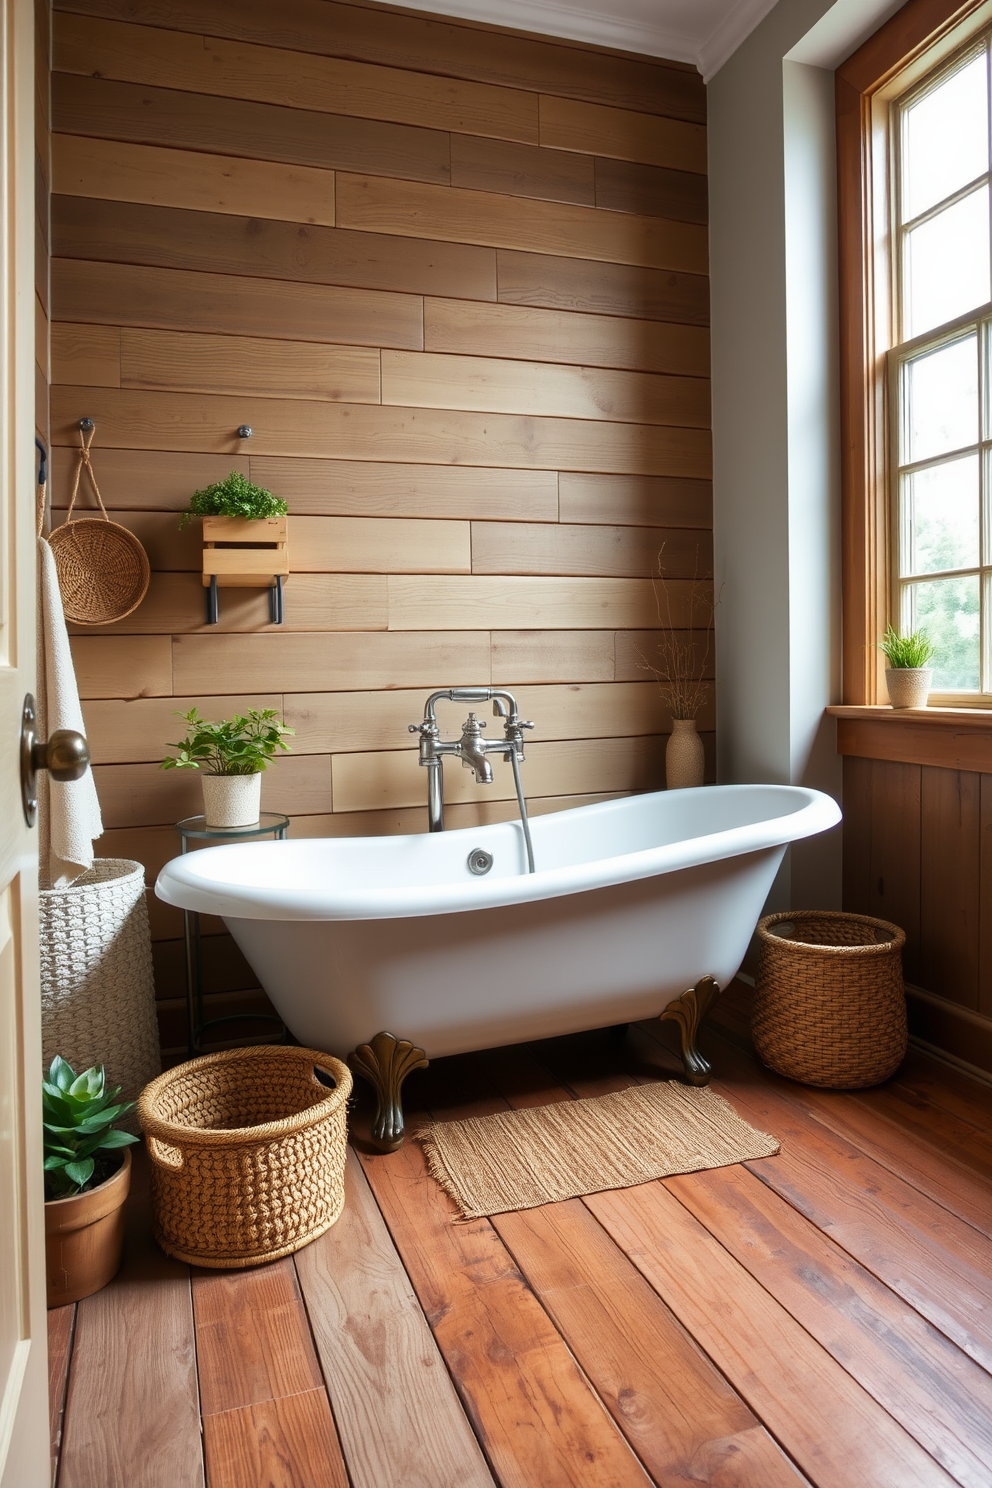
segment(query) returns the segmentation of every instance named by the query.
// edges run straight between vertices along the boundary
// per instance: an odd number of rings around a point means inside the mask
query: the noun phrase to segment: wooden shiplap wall
[[[292,813],[296,835],[423,830],[426,781],[406,730],[435,686],[495,682],[515,688],[536,725],[523,777],[536,811],[661,785],[667,715],[642,661],[656,655],[659,620],[687,624],[694,577],[710,578],[711,532],[704,87],[691,69],[369,5],[291,0],[57,0],[54,22],[52,265],[52,425],[56,522],[67,503],[79,417],[96,419],[95,466],[110,512],[142,537],[155,570],[146,603],[120,624],[78,634],[74,648],[107,832],[98,850],[140,858],[152,874],[177,848],[171,822],[200,808],[197,779],[157,769],[181,708],[218,716],[250,703],[274,705],[296,729],[295,751],[265,778],[264,805]],[[292,567],[283,629],[271,628],[264,593],[222,591],[222,625],[204,627],[197,528],[179,534],[175,516],[192,490],[239,468],[289,501]],[[177,912],[152,904],[166,1044],[179,1043],[180,927]],[[512,815],[512,778],[503,766],[489,791],[449,767],[446,786],[452,825]],[[252,979],[221,934],[206,946],[213,1012],[241,1008]],[[670,599],[660,612],[651,577],[662,549]],[[449,709],[443,723],[456,729],[466,709]]]

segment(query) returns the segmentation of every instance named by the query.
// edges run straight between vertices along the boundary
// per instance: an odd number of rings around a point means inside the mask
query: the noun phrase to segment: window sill
[[[906,723],[937,725],[971,728],[992,732],[992,708],[979,707],[937,706],[932,705],[922,709],[895,709],[887,705],[830,705],[824,710],[828,715],[841,719],[866,720],[895,724]]]
[[[824,711],[837,720],[837,750],[840,755],[992,774],[992,711],[980,708],[936,707],[895,710],[889,706],[832,705]]]

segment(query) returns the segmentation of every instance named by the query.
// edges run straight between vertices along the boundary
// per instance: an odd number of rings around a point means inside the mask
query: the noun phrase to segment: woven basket
[[[142,602],[150,584],[150,564],[140,540],[127,528],[109,519],[93,470],[90,452],[96,428],[89,419],[80,424],[80,443],[70,502],[65,522],[51,531],[47,539],[54,555],[65,618],[78,624],[105,625],[126,617]],[[102,516],[73,518],[84,469]],[[42,530],[44,507],[39,510],[39,536]],[[90,425],[88,434],[83,432],[86,422]]]
[[[779,1073],[806,1084],[837,1089],[867,1088],[887,1080],[901,1064],[907,1049],[907,1015],[900,956],[906,934],[892,923],[870,917],[829,911],[799,911],[766,916],[757,927],[761,945],[751,1025],[755,1047],[764,1064]]]
[[[65,522],[51,531],[48,540],[54,555],[65,616],[69,622],[94,625],[108,624],[132,613],[145,597],[150,581],[150,562],[138,538],[125,527],[106,518],[86,517]]]
[[[136,1099],[144,1085],[161,1070],[151,950],[143,866],[133,860],[96,858],[93,867],[69,886],[42,890],[39,897],[42,1022],[44,1068],[59,1053],[80,1073],[94,1064],[105,1064],[109,1085],[120,1085],[126,1099]],[[134,1114],[118,1123],[137,1130]]]
[[[155,1238],[168,1255],[209,1268],[244,1268],[285,1256],[307,1244],[332,1226],[343,1209],[347,1132],[347,1102],[353,1082],[347,1066],[329,1055],[304,1048],[263,1046],[220,1052],[185,1063],[162,1074],[146,1088],[139,1103],[139,1115],[152,1160],[152,1195]],[[315,1067],[335,1080],[332,1090],[316,1078]]]

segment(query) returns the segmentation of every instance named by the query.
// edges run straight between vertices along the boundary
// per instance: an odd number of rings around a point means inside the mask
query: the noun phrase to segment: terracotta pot
[[[257,825],[260,817],[260,798],[261,772],[248,775],[220,775],[203,772],[201,776],[206,826],[221,828],[237,828]]]
[[[926,707],[932,679],[932,670],[928,668],[887,668],[885,672],[887,688],[891,705],[894,709]]]
[[[702,786],[704,777],[704,750],[694,719],[674,719],[671,734],[666,749],[666,781],[668,789],[675,789]]]
[[[111,1177],[95,1188],[72,1197],[45,1203],[47,1286],[47,1305],[49,1309],[80,1300],[107,1285],[120,1268],[124,1235],[124,1204],[129,1190],[131,1171],[131,1148],[123,1148],[123,1164]]]

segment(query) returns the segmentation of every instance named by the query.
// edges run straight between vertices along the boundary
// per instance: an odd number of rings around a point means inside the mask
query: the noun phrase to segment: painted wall
[[[782,0],[709,84],[715,561],[720,779],[731,781],[768,780],[809,784],[841,798],[841,768],[825,706],[840,699],[839,514],[833,69],[899,6],[850,0],[829,7],[820,0]],[[840,830],[790,850],[769,907],[841,905]]]
[[[537,720],[523,779],[537,811],[662,784],[667,715],[643,659],[655,659],[660,610],[651,578],[662,550],[676,626],[687,623],[693,574],[711,575],[705,95],[693,70],[351,4],[233,6],[221,0],[58,0],[53,34],[52,411],[55,521],[68,504],[79,417],[95,418],[94,467],[111,514],[142,537],[155,570],[148,598],[125,622],[76,635],[74,647],[107,832],[97,850],[142,860],[151,877],[178,846],[171,823],[200,809],[197,778],[157,768],[190,705],[215,718],[250,704],[275,706],[297,730],[293,753],[266,777],[262,805],[293,814],[295,834],[421,831],[427,783],[406,730],[433,687],[494,681],[518,689],[525,714]],[[191,491],[238,467],[289,500],[292,568],[283,629],[270,626],[265,594],[222,590],[220,627],[205,627],[198,527],[178,533],[176,515]],[[260,1007],[250,973],[214,923],[205,950],[211,1015]],[[182,1041],[180,918],[152,904],[165,1045]],[[512,778],[502,765],[488,793],[460,769],[447,771],[453,825],[512,815]],[[702,720],[712,755],[713,702]],[[443,724],[457,730],[465,710],[449,710]]]

